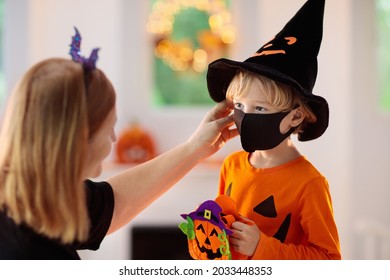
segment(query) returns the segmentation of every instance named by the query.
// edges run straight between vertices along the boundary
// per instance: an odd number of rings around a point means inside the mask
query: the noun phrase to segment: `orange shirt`
[[[233,154],[226,158],[221,170],[219,194],[227,194],[234,200],[239,214],[255,222],[261,232],[260,240],[252,259],[341,259],[337,228],[334,220],[331,197],[327,181],[307,159],[302,156],[292,161],[276,167],[264,169],[256,169],[250,165],[247,152],[242,151]]]

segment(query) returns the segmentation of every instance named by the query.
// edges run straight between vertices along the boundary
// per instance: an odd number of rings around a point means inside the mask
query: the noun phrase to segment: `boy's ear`
[[[301,107],[299,107],[295,109],[291,112],[290,123],[291,127],[296,127],[300,125],[303,121],[305,119],[305,115],[303,111],[302,112]]]

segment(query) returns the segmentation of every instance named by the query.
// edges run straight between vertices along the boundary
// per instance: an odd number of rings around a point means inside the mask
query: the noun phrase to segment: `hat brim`
[[[315,123],[310,123],[303,132],[298,135],[298,139],[301,141],[307,141],[315,139],[319,137],[324,133],[328,126],[329,118],[329,109],[327,101],[323,97],[315,95],[311,92],[304,90],[299,84],[299,83],[290,77],[268,66],[247,61],[242,62],[221,58],[209,64],[207,75],[207,85],[210,96],[216,102],[220,102],[226,99],[226,92],[232,79],[239,70],[245,70],[262,75],[279,82],[292,86],[296,91],[302,95],[316,116],[317,120]]]

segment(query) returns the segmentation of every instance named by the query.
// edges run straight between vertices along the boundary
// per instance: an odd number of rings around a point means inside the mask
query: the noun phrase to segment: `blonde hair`
[[[0,209],[4,211],[18,224],[25,224],[37,232],[65,243],[85,240],[88,236],[90,226],[82,175],[88,142],[101,125],[115,104],[115,93],[111,84],[102,71],[98,69],[85,73],[81,64],[70,60],[53,58],[41,62],[33,66],[25,75],[12,93],[0,136]]]
[[[241,70],[233,78],[226,92],[226,98],[231,101],[235,98],[243,96],[247,93],[249,88],[252,83],[257,82],[259,89],[264,95],[268,103],[280,109],[280,111],[287,112],[299,107],[304,114],[305,117],[302,123],[295,129],[294,133],[302,133],[307,123],[312,123],[316,121],[316,117],[309,106],[308,106],[304,100],[292,87],[268,78],[262,75],[243,70]]]

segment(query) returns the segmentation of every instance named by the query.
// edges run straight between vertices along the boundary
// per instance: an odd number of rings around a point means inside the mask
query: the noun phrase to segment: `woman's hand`
[[[194,149],[198,150],[201,156],[206,157],[210,156],[217,151],[229,140],[238,135],[238,132],[236,128],[230,129],[230,128],[234,123],[233,116],[229,115],[233,108],[233,104],[225,99],[225,101],[218,103],[213,109],[208,112],[203,120],[197,129],[192,135],[188,141]]]
[[[233,233],[230,237],[230,245],[235,251],[239,253],[250,257],[254,254],[261,237],[261,233],[256,224],[248,219],[243,217],[240,217],[248,223],[238,222],[232,223],[232,229]]]

